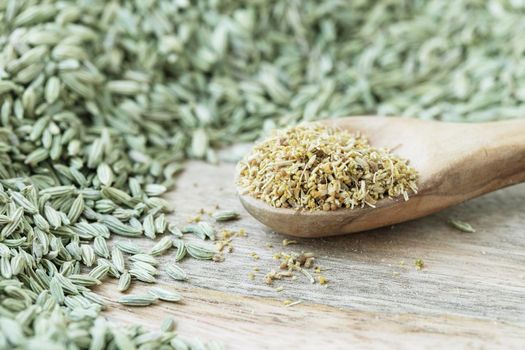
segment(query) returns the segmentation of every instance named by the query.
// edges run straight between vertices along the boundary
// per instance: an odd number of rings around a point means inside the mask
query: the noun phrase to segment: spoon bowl
[[[375,208],[369,207],[323,211],[299,210],[273,207],[263,201],[247,195],[240,195],[240,200],[247,211],[259,221],[277,232],[300,237],[320,237],[358,232],[398,223],[422,217],[481,195],[498,189],[525,181],[525,119],[484,123],[451,123],[394,117],[348,117],[323,122],[330,126],[351,131],[360,131],[369,141],[372,146],[388,148],[395,154],[406,159],[419,173],[418,194],[412,194],[407,202],[402,197],[377,201]]]

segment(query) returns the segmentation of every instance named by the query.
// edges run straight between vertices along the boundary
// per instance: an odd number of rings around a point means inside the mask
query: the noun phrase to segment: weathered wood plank
[[[525,340],[525,328],[509,323],[447,315],[435,316],[412,314],[388,314],[337,308],[315,304],[301,304],[286,308],[277,300],[263,297],[247,297],[199,288],[183,288],[171,286],[162,286],[166,288],[173,288],[183,293],[185,300],[184,304],[163,303],[145,308],[131,308],[113,304],[107,313],[111,319],[124,323],[140,323],[157,329],[164,318],[169,316],[179,320],[178,329],[188,340],[197,337],[205,341],[212,339],[227,344],[227,348],[233,350],[254,349],[290,349],[298,347],[305,350],[363,348],[414,349],[429,348],[468,349],[492,348],[521,349]],[[106,285],[105,291],[109,298],[117,298],[112,285]],[[134,290],[143,293],[148,287],[140,286]]]
[[[198,335],[226,331],[225,340],[247,337],[253,332],[253,342],[265,340],[269,333],[260,332],[261,328],[275,323],[276,339],[291,343],[299,337],[310,337],[315,330],[313,326],[304,331],[292,324],[297,321],[304,328],[308,317],[318,329],[340,340],[342,344],[355,338],[373,340],[377,331],[380,346],[399,332],[399,344],[413,336],[429,339],[428,346],[445,340],[448,334],[464,338],[464,344],[478,344],[475,338],[485,334],[481,339],[499,341],[508,337],[525,344],[525,281],[525,217],[522,213],[525,200],[525,185],[520,185],[488,195],[426,218],[392,227],[347,236],[312,240],[300,239],[297,245],[281,246],[282,235],[270,232],[245,212],[237,199],[233,180],[234,166],[230,164],[216,166],[192,161],[179,179],[176,190],[167,196],[175,204],[174,220],[182,225],[198,214],[200,209],[213,210],[218,203],[222,209],[237,209],[243,214],[241,220],[215,226],[233,229],[246,228],[249,237],[234,239],[234,253],[226,255],[226,261],[218,264],[187,259],[180,264],[191,276],[190,283],[170,282],[166,275],[160,274],[160,280],[177,288],[183,288],[190,296],[186,306],[165,305],[133,311],[148,321],[162,310],[180,310],[181,327],[198,328]],[[309,284],[302,275],[295,281],[276,281],[273,287],[263,283],[264,273],[279,266],[272,256],[274,252],[291,250],[315,252],[321,266],[331,269],[323,273],[330,281],[326,287]],[[478,232],[472,234],[461,233],[448,226],[446,222],[450,215],[472,223]],[[281,302],[286,299],[301,300],[306,303],[327,305],[284,307]],[[251,323],[241,316],[251,308],[265,316],[261,320],[254,318]],[[293,314],[297,307],[306,313],[291,319],[290,324],[279,319]],[[111,316],[123,320],[129,315],[120,309],[112,309]],[[415,270],[414,261],[419,258],[426,262],[423,271]],[[348,327],[362,327],[346,337],[340,331]],[[248,275],[254,267],[261,268],[254,281],[249,280]],[[375,326],[385,328],[366,330],[369,317],[373,317]],[[161,257],[162,264],[173,260],[173,254]],[[415,328],[407,331],[402,324],[406,319]],[[138,244],[150,247],[154,242],[141,239]],[[194,304],[204,304],[197,318]],[[423,331],[416,331],[418,322],[424,322]],[[284,291],[276,293],[274,286],[284,286]],[[103,289],[109,296],[114,294],[109,286]],[[286,327],[295,327],[291,335],[287,335]],[[251,257],[252,251],[261,257],[258,261]],[[248,339],[239,343],[246,345]]]

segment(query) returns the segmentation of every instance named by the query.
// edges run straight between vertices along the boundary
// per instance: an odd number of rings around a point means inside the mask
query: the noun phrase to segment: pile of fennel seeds
[[[408,200],[410,192],[417,192],[417,171],[408,165],[408,161],[394,155],[387,150],[371,147],[364,136],[315,123],[301,125],[276,132],[270,137],[257,144],[238,166],[238,183],[244,192],[275,207],[327,211],[342,208],[351,208],[368,206],[373,207],[378,200],[401,196]]]
[[[0,146],[1,212],[0,280],[0,330],[0,346],[59,346],[73,348],[122,347],[153,346],[170,342],[169,337],[156,338],[135,327],[124,331],[95,316],[98,307],[70,294],[74,289],[59,276],[74,276],[83,260],[76,247],[90,260],[94,237],[121,234],[137,236],[152,235],[152,222],[161,224],[166,205],[155,193],[172,184],[172,175],[181,168],[180,162],[188,156],[215,160],[211,147],[236,140],[249,141],[257,137],[265,125],[289,125],[298,121],[371,112],[438,119],[481,121],[497,117],[510,118],[523,115],[525,95],[520,83],[524,79],[522,46],[508,44],[521,38],[521,27],[513,24],[525,13],[519,2],[493,1],[490,6],[475,0],[444,2],[440,0],[389,3],[380,2],[300,1],[255,2],[251,1],[203,1],[197,6],[185,0],[163,1],[109,1],[0,0]],[[49,286],[55,275],[62,283],[68,305],[64,308],[57,287],[51,297]],[[97,257],[96,275],[103,274],[105,266],[110,259]],[[38,214],[17,193],[38,205]],[[106,255],[100,237],[96,249]],[[79,217],[74,220],[83,201],[85,206]],[[85,295],[100,302],[76,283]],[[41,192],[54,187],[54,193]]]

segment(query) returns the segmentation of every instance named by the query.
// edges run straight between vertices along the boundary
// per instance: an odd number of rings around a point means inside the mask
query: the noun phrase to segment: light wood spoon
[[[277,232],[302,237],[319,237],[357,232],[394,224],[422,217],[489,192],[525,181],[525,119],[484,123],[450,123],[403,118],[385,117],[350,117],[326,121],[328,125],[352,131],[361,131],[374,147],[385,147],[391,149],[393,153],[409,160],[410,164],[419,172],[418,193],[411,195],[408,202],[401,198],[380,200],[375,208],[342,209],[333,211],[301,211],[273,207],[248,195],[241,195],[240,199],[246,210],[258,220]]]

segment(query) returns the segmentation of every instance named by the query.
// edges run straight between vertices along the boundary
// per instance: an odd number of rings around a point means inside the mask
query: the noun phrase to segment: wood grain
[[[108,316],[114,320],[124,323],[145,323],[151,327],[159,327],[164,317],[173,317],[179,321],[178,330],[187,338],[198,337],[202,339],[214,339],[228,345],[228,349],[291,349],[297,347],[304,349],[342,349],[364,347],[399,349],[415,349],[440,347],[446,344],[449,349],[502,347],[519,349],[523,344],[523,327],[503,322],[469,318],[448,315],[434,316],[411,314],[386,314],[336,308],[322,305],[306,303],[286,308],[277,300],[259,297],[246,297],[198,288],[176,288],[167,285],[162,287],[176,289],[184,295],[185,301],[183,305],[166,303],[145,308],[130,308],[113,303],[108,312]],[[118,298],[114,291],[106,294],[111,298]],[[145,292],[147,287],[136,288],[137,292]]]
[[[192,161],[179,179],[177,189],[167,197],[175,204],[174,221],[183,224],[202,209],[213,210],[218,203],[222,209],[234,209],[241,212],[242,220],[215,226],[234,229],[245,228],[249,237],[234,239],[235,250],[221,264],[187,259],[180,264],[192,276],[188,283],[170,281],[164,273],[159,276],[162,282],[183,293],[186,298],[185,305],[163,303],[152,308],[130,309],[112,306],[108,314],[113,318],[126,322],[138,322],[153,327],[161,322],[164,314],[174,314],[180,321],[181,332],[209,339],[222,339],[233,349],[271,349],[281,345],[285,348],[296,346],[303,348],[345,349],[351,344],[366,348],[523,348],[525,343],[525,218],[522,213],[525,200],[525,185],[519,185],[487,195],[425,218],[390,227],[352,235],[319,239],[298,239],[299,244],[284,247],[280,244],[284,236],[273,233],[247,214],[237,199],[233,180],[234,166],[230,164],[216,166]],[[329,280],[327,287],[309,284],[302,275],[295,281],[277,281],[273,287],[263,283],[263,275],[270,269],[279,267],[271,255],[277,251],[313,251],[318,257],[318,263],[328,269],[324,274]],[[448,226],[446,220],[452,216],[467,221],[478,230],[473,234],[461,233]],[[101,290],[110,300],[116,300],[118,293],[112,284],[104,284]],[[301,300],[304,303],[286,309],[281,302],[286,299]],[[425,267],[421,272],[414,268],[414,259],[424,259]],[[248,275],[254,267],[261,268],[254,281],[249,280]],[[147,248],[155,243],[145,239],[133,241]],[[161,256],[161,265],[173,261],[173,254]],[[251,257],[252,251],[261,257],[258,261]],[[275,292],[275,286],[283,286],[285,291]],[[136,282],[135,291],[146,287]]]
[[[278,232],[304,237],[318,237],[358,232],[399,223],[419,218],[495,190],[525,181],[525,119],[485,123],[450,123],[406,118],[350,117],[327,121],[331,126],[352,131],[359,130],[369,139],[372,146],[389,148],[397,155],[410,161],[419,174],[417,194],[411,194],[411,198],[408,202],[401,198],[380,200],[375,204],[375,208],[368,207],[330,211],[300,211],[292,209],[275,208],[262,201],[247,195],[240,196],[245,208],[260,221]]]

